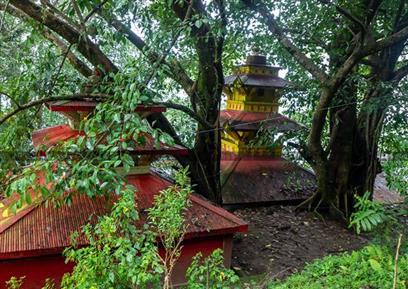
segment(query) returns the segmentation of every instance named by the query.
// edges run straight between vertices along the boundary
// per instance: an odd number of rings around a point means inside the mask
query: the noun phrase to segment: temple
[[[20,197],[16,194],[0,202],[0,283],[4,285],[12,276],[18,277],[25,276],[23,288],[41,288],[46,278],[54,279],[58,285],[64,273],[72,271],[74,264],[70,263],[65,264],[62,254],[63,250],[70,245],[70,237],[73,232],[80,231],[82,226],[90,222],[95,223],[98,217],[109,213],[114,201],[118,197],[113,194],[108,198],[104,196],[93,198],[83,195],[75,195],[70,206],[66,205],[56,208],[51,205],[46,206],[46,201],[42,197],[41,193],[30,190],[31,204],[27,204],[13,213],[11,209],[12,204]],[[173,285],[179,285],[185,283],[185,272],[193,257],[199,252],[206,256],[210,254],[216,249],[223,249],[225,265],[229,266],[231,261],[232,239],[234,233],[247,231],[247,224],[229,212],[213,205],[206,200],[192,193],[190,199],[191,205],[185,214],[187,229],[183,242],[182,254],[178,260],[173,275]],[[155,157],[161,155],[179,155],[186,154],[187,150],[180,146],[170,146],[163,143],[156,144],[151,136],[146,133],[143,136],[145,140],[144,145],[135,145],[130,152],[136,161],[135,167],[130,169],[126,176],[127,181],[135,187],[136,191],[138,209],[143,212],[152,205],[154,196],[171,185],[171,182],[153,171],[150,166]],[[72,101],[68,102],[54,102],[47,105],[50,110],[61,113],[69,118],[70,123],[47,128],[34,132],[32,138],[34,146],[38,147],[42,157],[46,157],[46,149],[59,143],[81,136],[85,136],[85,132],[79,129],[81,120],[94,111],[97,103],[89,101]],[[135,112],[142,118],[152,113],[161,113],[166,109],[159,106],[149,106],[139,105]],[[84,237],[80,235],[77,246],[85,246],[89,243]],[[45,185],[44,177],[39,173],[36,181]],[[140,226],[146,221],[146,214],[141,213]]]
[[[220,123],[223,128],[222,143],[221,178],[223,204],[227,206],[259,204],[270,204],[284,202],[295,202],[305,199],[311,195],[315,187],[315,178],[311,172],[287,160],[282,157],[282,143],[274,142],[272,138],[267,141],[260,141],[261,130],[270,132],[276,135],[301,128],[296,122],[279,113],[279,101],[283,89],[290,87],[290,83],[279,76],[280,68],[268,65],[266,61],[266,57],[256,52],[246,58],[246,63],[236,67],[232,75],[226,77],[224,91],[227,96],[226,108],[220,112]]]

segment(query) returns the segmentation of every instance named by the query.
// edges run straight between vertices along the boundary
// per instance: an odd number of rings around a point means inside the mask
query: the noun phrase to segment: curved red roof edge
[[[100,102],[94,101],[55,101],[53,102],[46,103],[46,105],[51,111],[60,112],[76,111],[85,112],[89,112],[93,111]],[[155,105],[141,104],[136,107],[135,111],[138,112],[148,112],[146,111],[157,113],[166,112],[166,107],[159,105]]]
[[[43,145],[48,148],[60,142],[66,141],[70,139],[76,138],[80,136],[85,136],[85,133],[82,131],[72,129],[70,126],[65,124],[66,125],[59,125],[38,130],[33,132],[32,137],[33,145],[36,147]],[[147,154],[154,155],[158,155],[165,154],[169,155],[186,156],[188,155],[188,149],[176,144],[171,146],[164,143],[160,143],[160,147],[158,148],[151,144],[144,146],[139,146],[133,150],[128,152],[131,154],[133,153],[143,155]],[[145,133],[143,136],[147,138],[152,138],[149,134]],[[45,152],[39,152],[43,156]]]

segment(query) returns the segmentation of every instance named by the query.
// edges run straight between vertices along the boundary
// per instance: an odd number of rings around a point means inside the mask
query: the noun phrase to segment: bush
[[[350,253],[346,253],[336,256],[329,256],[314,262],[306,266],[302,272],[290,276],[287,280],[274,282],[270,283],[268,288],[275,289],[293,289],[297,288],[308,289],[320,289],[327,288],[334,289],[338,288],[357,289],[372,289],[393,288],[394,260],[394,252],[386,247],[374,245],[370,245],[360,250]],[[405,289],[407,285],[408,275],[408,257],[406,254],[400,256],[398,264],[398,271],[397,288],[401,289]]]

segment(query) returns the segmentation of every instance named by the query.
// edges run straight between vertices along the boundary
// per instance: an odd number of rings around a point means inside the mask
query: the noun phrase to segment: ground
[[[346,229],[344,224],[332,220],[328,220],[317,214],[305,211],[295,212],[295,206],[272,206],[264,207],[239,209],[234,211],[236,215],[249,223],[249,233],[235,236],[232,257],[232,267],[241,276],[267,275],[268,279],[282,279],[293,273],[302,269],[307,263],[330,254],[336,254],[361,248],[369,241],[368,237],[363,235],[358,236],[350,230]],[[377,188],[373,198],[384,203],[399,203],[403,200],[398,194],[387,189],[378,190]]]
[[[264,208],[253,208],[241,209],[234,211],[236,215],[245,220],[249,221],[249,233],[235,236],[232,258],[232,266],[237,273],[242,276],[268,274],[269,279],[281,279],[303,268],[306,263],[326,255],[359,249],[369,241],[366,237],[356,235],[341,224],[335,221],[323,220],[321,216],[308,212],[294,212],[295,207],[287,206],[272,206]]]

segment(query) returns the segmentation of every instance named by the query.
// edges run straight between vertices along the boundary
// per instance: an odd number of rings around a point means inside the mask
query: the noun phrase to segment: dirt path
[[[244,235],[237,235],[234,240],[232,267],[242,276],[256,275],[266,273],[270,276],[281,279],[303,268],[306,263],[326,255],[359,249],[369,241],[365,238],[358,236],[347,230],[338,222],[323,220],[316,215],[308,212],[293,212],[294,207],[273,206],[265,208],[240,209],[233,211],[236,215],[249,222],[249,232]]]

